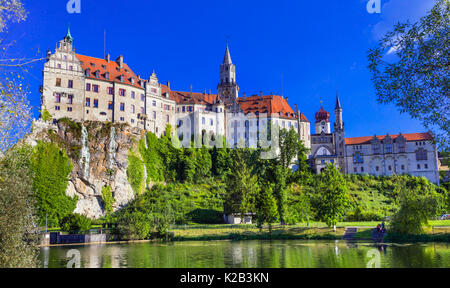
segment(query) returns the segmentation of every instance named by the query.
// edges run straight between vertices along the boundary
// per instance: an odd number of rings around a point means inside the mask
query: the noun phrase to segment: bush
[[[201,224],[223,224],[223,220],[222,216],[224,214],[220,211],[208,209],[196,209],[186,214],[186,216],[189,220],[196,223]]]
[[[70,234],[74,234],[78,233],[83,234],[87,232],[91,229],[92,223],[90,219],[83,215],[77,214],[71,214],[66,216],[61,220],[59,224],[61,229],[66,232],[69,232]]]
[[[152,229],[151,220],[148,214],[138,211],[127,211],[124,213],[122,213],[118,219],[118,232],[122,240],[141,240],[150,238],[150,233]]]

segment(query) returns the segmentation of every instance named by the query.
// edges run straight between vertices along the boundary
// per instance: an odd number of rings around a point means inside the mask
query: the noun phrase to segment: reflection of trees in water
[[[392,257],[391,258],[391,267],[396,268],[425,268],[442,267],[441,264],[436,262],[435,254],[433,246],[417,244],[411,244],[413,245],[398,246],[394,246],[390,249]]]
[[[419,245],[405,245],[401,246],[357,243],[356,245],[341,241],[336,242],[322,241],[300,241],[288,240],[286,241],[237,241],[187,242],[163,243],[140,243],[116,245],[105,245],[54,247],[41,249],[41,261],[48,263],[48,267],[66,267],[67,262],[66,253],[71,249],[78,249],[81,254],[81,267],[158,267],[167,268],[250,267],[258,268],[273,267],[301,268],[312,267],[335,268],[358,267],[365,268],[370,258],[366,252],[376,248],[381,254],[381,267],[450,267],[450,244],[442,243]]]

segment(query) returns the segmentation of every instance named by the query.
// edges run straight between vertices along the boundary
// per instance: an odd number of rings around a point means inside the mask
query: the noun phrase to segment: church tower
[[[221,100],[223,100],[226,106],[230,105],[234,103],[238,97],[239,87],[236,83],[236,73],[235,66],[232,62],[230,54],[228,45],[227,45],[225,53],[223,62],[220,67],[220,82],[217,87],[219,96]]]
[[[342,113],[343,115],[343,110],[341,106],[340,101],[338,94],[336,94],[335,117],[334,131],[335,145],[335,149],[337,157],[338,163],[341,169],[341,172],[345,173],[345,132],[343,118]]]

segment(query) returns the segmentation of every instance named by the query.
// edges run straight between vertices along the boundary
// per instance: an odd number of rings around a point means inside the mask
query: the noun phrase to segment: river
[[[41,247],[41,260],[44,267],[53,268],[66,267],[78,261],[81,267],[89,268],[110,267],[157,268],[364,268],[368,266],[386,268],[450,268],[450,243],[396,244],[375,245],[374,243],[354,243],[341,240],[333,241],[278,240],[276,241],[214,241],[202,242],[138,243],[87,245],[56,247]]]

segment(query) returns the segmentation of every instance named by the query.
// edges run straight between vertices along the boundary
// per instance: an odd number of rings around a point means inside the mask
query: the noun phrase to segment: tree
[[[60,149],[57,144],[51,143],[38,142],[37,146],[33,150],[31,157],[31,168],[33,172],[33,188],[40,224],[45,224],[46,218],[49,226],[58,225],[60,220],[64,217],[73,212],[76,207],[77,197],[72,198],[66,195],[66,191],[68,184],[69,176],[72,170],[72,165],[64,150]]]
[[[318,218],[322,221],[326,223],[329,227],[336,226],[337,222],[344,216],[345,210],[348,204],[347,187],[346,181],[342,174],[330,163],[317,178],[315,186],[315,208]]]
[[[450,39],[449,29],[450,25],[450,0],[438,0],[430,12],[416,23],[397,24],[392,32],[387,33],[376,48],[371,49],[368,54],[369,66],[379,103],[394,103],[402,113],[409,113],[412,118],[422,120],[425,127],[431,128],[435,127],[442,132],[435,133],[440,146],[448,152],[450,140],[450,100],[449,87]]]
[[[257,198],[256,203],[256,215],[257,225],[261,230],[263,223],[267,223],[269,227],[269,233],[272,234],[272,224],[277,221],[278,217],[278,212],[276,200],[272,192],[272,188],[269,184],[269,186],[263,186]]]
[[[445,196],[437,193],[434,185],[424,178],[411,178],[410,180],[399,187],[399,201],[400,208],[393,218],[392,223],[392,231],[404,234],[419,234],[423,233],[423,226],[428,224],[428,219],[437,216],[445,204],[444,199]]]
[[[245,213],[254,212],[256,199],[259,191],[259,188],[256,176],[251,174],[244,159],[242,149],[234,149],[232,152],[232,164],[231,171],[228,172],[225,178],[226,191],[225,202],[225,213],[241,213],[242,218]]]
[[[8,150],[0,161],[0,268],[15,268],[24,267],[30,268],[39,266],[38,256],[39,252],[37,232],[35,226],[35,212],[32,186],[33,184],[33,176],[29,161],[31,154],[31,147],[24,146],[12,148]]]
[[[20,0],[0,0],[0,49],[2,53],[0,56],[0,152],[4,152],[26,134],[30,128],[31,120],[31,107],[27,98],[29,92],[28,85],[24,85],[23,80],[22,73],[26,73],[29,66],[34,62],[42,60],[43,58],[36,59],[32,58],[16,58],[16,55],[12,56],[9,52],[16,42],[6,43],[8,28],[11,24],[20,22],[26,20],[27,14]]]

